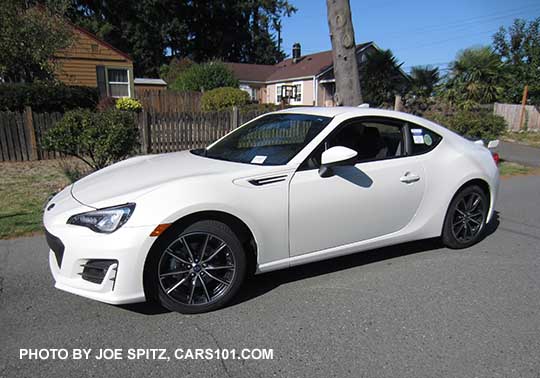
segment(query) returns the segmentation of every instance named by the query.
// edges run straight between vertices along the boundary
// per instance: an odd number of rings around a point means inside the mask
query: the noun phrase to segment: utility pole
[[[327,14],[332,46],[333,66],[336,88],[335,101],[337,106],[356,106],[362,104],[362,99],[356,51],[356,46],[349,0],[327,0]]]
[[[520,121],[518,130],[522,130],[524,122],[526,110],[526,105],[528,93],[528,85],[525,85],[523,92],[521,108]]]

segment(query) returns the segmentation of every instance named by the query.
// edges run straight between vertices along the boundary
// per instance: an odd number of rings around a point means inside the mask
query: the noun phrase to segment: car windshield
[[[269,114],[253,121],[235,131],[207,149],[193,152],[207,157],[235,162],[263,165],[282,165],[287,163],[313,139],[330,122],[332,118],[312,115],[284,113],[286,114]]]

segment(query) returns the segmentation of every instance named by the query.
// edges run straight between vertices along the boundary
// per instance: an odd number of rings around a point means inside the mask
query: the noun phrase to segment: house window
[[[127,69],[107,69],[108,86],[109,90],[109,95],[113,97],[130,97],[129,73]]]
[[[294,91],[295,95],[293,98],[289,98],[289,103],[294,104],[301,104],[302,102],[302,92],[303,86],[301,82],[294,82],[296,83],[284,84],[277,84],[276,87],[276,103],[281,103],[282,97],[282,87],[285,86],[290,87],[294,85],[295,89]]]

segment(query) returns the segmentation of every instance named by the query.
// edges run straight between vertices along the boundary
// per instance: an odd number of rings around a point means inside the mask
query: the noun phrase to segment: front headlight
[[[96,232],[103,233],[111,233],[115,231],[128,221],[133,212],[135,207],[135,203],[129,203],[123,205],[100,209],[71,216],[67,222],[69,224],[87,227]]]

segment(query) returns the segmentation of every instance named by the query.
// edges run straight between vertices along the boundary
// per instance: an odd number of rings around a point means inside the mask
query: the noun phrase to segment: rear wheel
[[[225,305],[238,291],[244,279],[246,270],[246,260],[244,251],[240,242],[234,232],[226,224],[212,220],[198,221],[183,230],[173,230],[166,239],[162,242],[153,263],[152,275],[159,302],[169,310],[184,313],[199,313],[215,310]]]
[[[471,185],[458,192],[452,201],[450,205],[446,216],[442,234],[442,241],[447,247],[457,249],[466,248],[476,243],[481,239],[485,226],[489,207],[489,203],[483,190],[478,185]]]

